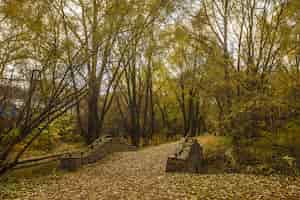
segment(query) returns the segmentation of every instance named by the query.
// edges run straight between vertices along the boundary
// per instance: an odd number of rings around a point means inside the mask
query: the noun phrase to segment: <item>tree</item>
[[[76,65],[69,65],[64,63],[65,54],[63,50],[64,44],[60,38],[59,28],[61,24],[57,18],[50,12],[45,12],[49,5],[40,2],[30,6],[20,5],[21,9],[36,9],[38,20],[37,24],[26,24],[32,19],[31,16],[25,21],[15,18],[9,15],[7,19],[12,23],[19,23],[18,27],[21,26],[20,31],[24,31],[28,37],[18,38],[17,43],[23,45],[17,50],[23,53],[22,59],[14,60],[8,63],[5,67],[13,66],[16,71],[12,80],[20,80],[25,94],[22,105],[19,109],[18,115],[15,123],[0,133],[0,144],[1,148],[0,155],[0,174],[4,173],[11,168],[15,166],[22,155],[34,141],[42,134],[44,129],[53,121],[74,106],[78,100],[83,98],[86,94],[86,87],[83,83],[77,91],[72,90],[71,83],[71,71],[75,71],[87,62],[83,60],[77,60]],[[15,146],[21,144],[22,148],[16,151]],[[75,54],[73,60],[77,59]]]

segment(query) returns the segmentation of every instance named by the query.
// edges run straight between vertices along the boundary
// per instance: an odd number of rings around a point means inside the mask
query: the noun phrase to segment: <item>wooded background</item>
[[[39,0],[2,0],[0,4],[0,166],[1,174],[13,167],[28,148],[38,145],[41,149],[52,145],[61,140],[80,140],[90,144],[102,134],[126,137],[135,146],[151,144],[155,136],[170,138],[180,135],[191,136],[207,133],[229,137],[238,152],[254,146],[263,146],[263,152],[273,151],[274,146],[278,147],[281,153],[300,158],[299,152],[300,142],[299,130],[300,122],[300,2],[296,0],[149,0]]]

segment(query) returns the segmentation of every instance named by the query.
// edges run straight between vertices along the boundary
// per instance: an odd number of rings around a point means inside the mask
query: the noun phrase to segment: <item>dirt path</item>
[[[53,175],[48,177],[40,178],[34,181],[30,180],[25,180],[17,184],[16,199],[36,199],[40,200],[44,199],[59,200],[69,199],[74,200],[80,199],[84,200],[103,199],[111,200],[128,199],[173,199],[260,199],[268,199],[272,200],[281,199],[296,200],[300,199],[300,178],[276,177],[269,177],[249,175],[233,174],[207,175],[167,174],[164,171],[167,156],[175,149],[175,142],[154,147],[151,147],[135,152],[116,153],[97,163],[83,168],[76,172],[63,174],[58,176]],[[4,199],[9,197],[3,194]]]

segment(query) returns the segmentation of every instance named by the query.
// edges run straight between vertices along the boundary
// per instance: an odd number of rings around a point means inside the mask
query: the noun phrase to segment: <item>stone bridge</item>
[[[136,147],[126,144],[126,142],[119,138],[114,138],[110,136],[102,136],[96,140],[90,145],[88,146],[87,150],[78,152],[70,153],[68,153],[64,155],[60,158],[60,166],[62,169],[71,170],[75,170],[79,168],[83,165],[94,163],[103,158],[109,154],[116,152],[132,151],[136,150]]]

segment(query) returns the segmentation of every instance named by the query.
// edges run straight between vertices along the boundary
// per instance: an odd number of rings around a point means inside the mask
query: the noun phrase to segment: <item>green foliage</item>
[[[279,132],[277,137],[278,137],[277,141],[278,145],[282,146],[283,148],[287,150],[290,156],[297,158],[298,159],[300,165],[300,119],[295,119],[297,120],[292,120],[286,124],[286,126],[282,128]]]
[[[9,144],[10,141],[18,137],[20,133],[20,130],[17,128],[13,128],[13,130],[8,133],[10,134],[5,134],[1,140],[0,147],[2,146],[4,147],[8,144]],[[5,132],[8,130],[4,129],[3,132]]]
[[[78,132],[76,132],[76,124],[74,120],[74,116],[67,114],[58,118],[51,123],[48,128],[43,131],[38,139],[34,141],[33,146],[32,144],[32,149],[41,150],[45,150],[50,151],[58,145],[63,142],[76,142],[83,141],[83,140]]]

